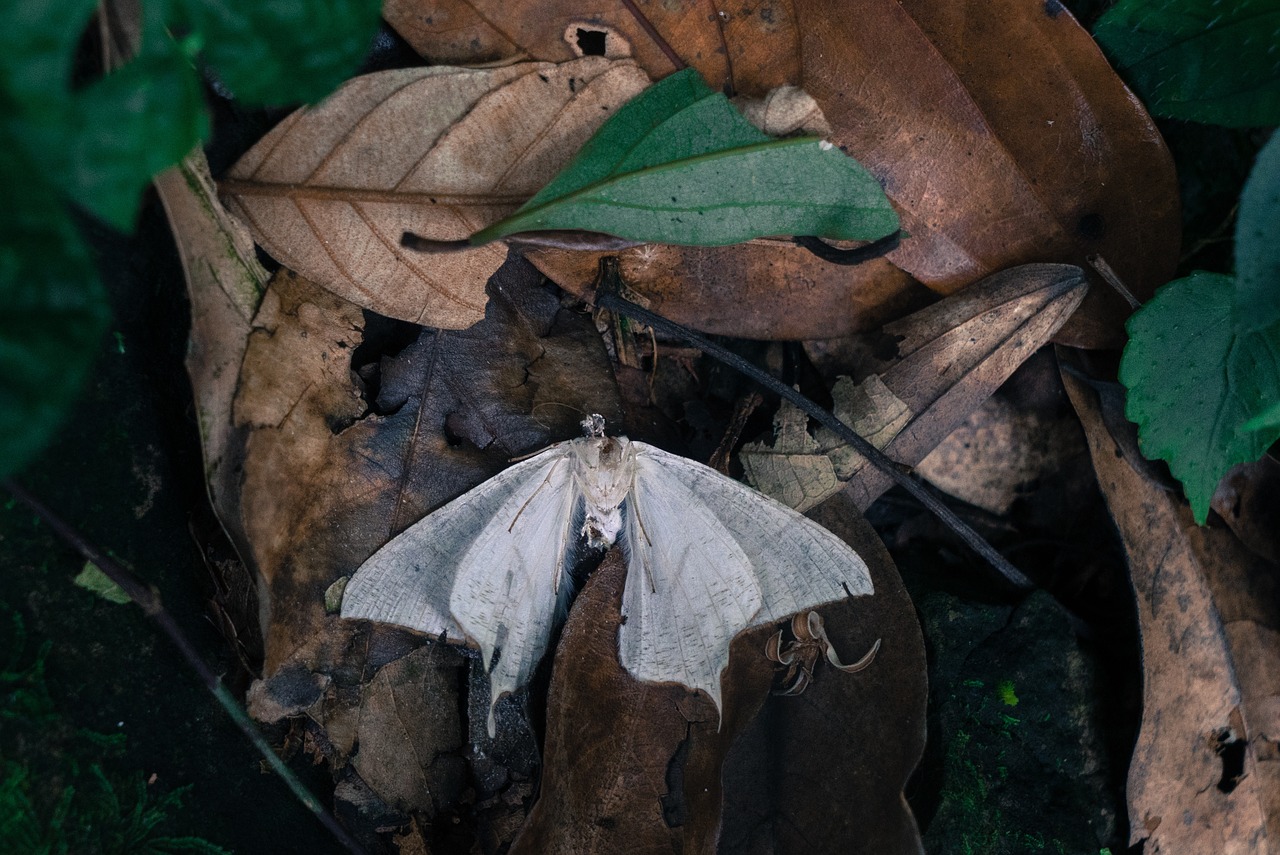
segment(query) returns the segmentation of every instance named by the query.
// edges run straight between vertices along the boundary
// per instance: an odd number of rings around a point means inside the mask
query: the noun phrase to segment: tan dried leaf
[[[838,491],[867,463],[830,429],[819,427],[811,436],[807,429],[808,417],[795,405],[784,402],[775,417],[775,438],[772,446],[749,442],[739,453],[749,482],[758,489],[801,512],[814,507]],[[879,375],[871,375],[858,385],[847,377],[840,377],[832,389],[834,414],[878,448],[883,448],[908,424],[912,414],[884,383]]]
[[[1080,269],[1066,265],[1025,265],[990,276],[971,287],[885,327],[884,334],[897,344],[892,359],[869,360],[862,353],[857,368],[865,373],[870,362],[872,370],[860,385],[835,386],[836,415],[897,461],[913,466],[926,456],[1060,328],[1082,300],[1088,287]],[[743,448],[743,462],[752,483],[778,500],[804,508],[811,507],[833,492],[832,477],[864,511],[891,483],[888,477],[823,429],[807,440],[802,434],[805,426],[794,413],[780,416],[783,427],[772,447],[756,444]],[[863,414],[887,414],[859,422]]]
[[[1277,568],[1249,552],[1229,531],[1197,527],[1184,501],[1137,474],[1107,431],[1095,393],[1082,381],[1064,370],[1063,381],[1084,426],[1099,482],[1125,545],[1137,604],[1143,663],[1143,721],[1130,767],[1127,792],[1132,843],[1156,852],[1275,853],[1280,830],[1280,698],[1276,679],[1280,671],[1280,615],[1276,588]]]
[[[1084,451],[1076,422],[1029,410],[1019,410],[1002,398],[993,397],[988,399],[916,466],[916,472],[942,491],[994,514],[1005,514],[1017,499],[1026,495],[1040,477],[1061,469],[1063,460]]]
[[[435,240],[457,240],[511,213],[553,177],[608,116],[648,85],[648,78],[632,61],[585,57],[561,64],[527,63],[492,69],[426,68],[385,71],[353,79],[320,105],[295,112],[261,140],[230,171],[219,187],[230,207],[247,221],[259,242],[282,263],[355,304],[387,316],[441,328],[465,328],[484,317],[485,283],[506,256],[504,246],[489,246],[443,255],[408,252],[399,245],[405,230]]]

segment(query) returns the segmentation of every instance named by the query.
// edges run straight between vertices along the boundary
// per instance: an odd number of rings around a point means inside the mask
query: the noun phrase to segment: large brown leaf
[[[345,299],[386,316],[442,328],[465,328],[484,317],[485,282],[502,261],[505,251],[499,244],[441,256],[403,250],[399,241],[406,230],[439,241],[462,238],[512,212],[551,179],[609,115],[648,84],[648,78],[632,63],[588,57],[559,65],[530,63],[493,69],[420,68],[380,72],[353,79],[318,106],[293,112],[231,168],[219,187],[230,207],[249,224],[257,240],[279,261]]]
[[[1096,394],[1076,376],[1064,372],[1063,380],[1084,425],[1099,482],[1125,545],[1136,598],[1143,653],[1143,720],[1129,773],[1127,792],[1132,841],[1156,852],[1264,853],[1276,851],[1280,833],[1280,697],[1280,611],[1277,594],[1278,568],[1247,550],[1229,530],[1197,527],[1184,500],[1145,479],[1131,466],[1107,430]]]
[[[237,424],[248,433],[242,496],[244,523],[268,601],[264,678],[251,693],[251,711],[266,721],[303,713],[319,726],[322,752],[346,776],[341,793],[359,794],[364,814],[386,814],[368,807],[371,800],[426,820],[452,816],[474,834],[509,840],[512,816],[523,817],[521,798],[502,802],[500,794],[516,785],[508,766],[528,778],[533,760],[526,727],[508,724],[509,740],[491,746],[480,766],[468,761],[468,659],[452,646],[418,641],[405,631],[341,620],[335,612],[333,587],[390,538],[429,511],[506,467],[510,458],[574,435],[584,409],[618,418],[616,392],[599,337],[586,319],[561,309],[556,297],[538,287],[538,273],[515,256],[491,280],[487,319],[463,332],[432,331],[375,317],[290,273],[279,275],[263,300],[245,356],[235,412]],[[493,809],[467,808],[459,801],[465,787],[476,789],[476,799],[498,798]],[[484,697],[476,734],[484,734]]]
[[[868,563],[876,594],[822,607],[828,632],[840,655],[851,662],[881,638],[881,649],[867,670],[846,675],[821,662],[810,685],[796,697],[771,697],[775,671],[764,650],[774,626],[744,633],[735,640],[724,676],[723,720],[707,700],[679,686],[642,683],[629,676],[617,660],[617,630],[625,566],[615,555],[588,582],[570,616],[557,652],[550,696],[542,794],[512,852],[528,853],[645,852],[920,852],[920,841],[901,791],[924,746],[924,648],[913,609],[885,549],[852,505],[841,497],[817,510],[814,517],[855,547]]]
[[[717,86],[732,80],[739,92],[758,95],[783,84],[801,84],[823,108],[834,139],[882,180],[910,235],[888,260],[936,290],[948,293],[998,270],[1023,262],[1065,262],[1084,266],[1092,253],[1103,256],[1140,299],[1171,276],[1179,244],[1178,199],[1172,160],[1145,109],[1123,85],[1088,35],[1057,0],[937,3],[930,0],[797,0],[756,5],[637,3],[679,55]],[[671,318],[715,332],[753,337],[827,338],[870,327],[857,313],[900,298],[908,280],[890,264],[833,273],[800,261],[799,249],[755,249],[751,260],[728,261],[734,250],[665,249],[643,264],[636,249],[622,255],[634,287]],[[606,9],[578,2],[500,4],[487,1],[418,5],[404,1],[388,14],[424,53],[467,62],[463,32],[487,44],[480,55],[563,59],[573,51],[562,38],[573,21],[626,35],[641,66],[657,79],[674,68],[641,32],[621,3]],[[1092,347],[1118,344],[1127,309],[1109,289],[1098,286],[1058,340]],[[578,292],[590,282],[595,262],[539,252],[535,263],[565,287]],[[787,298],[764,298],[771,274],[788,273]],[[793,314],[783,302],[803,294]]]

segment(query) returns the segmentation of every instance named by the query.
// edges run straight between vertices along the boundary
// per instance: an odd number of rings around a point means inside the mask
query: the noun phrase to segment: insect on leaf
[[[622,108],[595,133],[574,160],[515,214],[472,235],[471,243],[480,244],[526,231],[575,229],[606,233],[637,241],[706,246],[727,245],[767,235],[814,235],[837,239],[874,240],[898,229],[898,217],[874,176],[832,144],[811,137],[774,139],[755,128],[721,94],[710,90],[696,70],[688,69],[663,79]]]
[[[802,609],[873,591],[865,562],[840,539],[812,521],[712,469],[639,442],[594,436],[557,444],[513,466],[431,514],[388,543],[361,566],[345,590],[342,615],[398,624],[451,639],[468,638],[480,648],[492,687],[488,731],[495,733],[493,706],[501,696],[526,683],[547,648],[557,614],[571,586],[566,574],[582,537],[594,548],[622,543],[629,560],[618,641],[621,664],[638,680],[675,682],[707,693],[719,709],[721,672],[728,662],[730,641],[742,630],[781,619]]]

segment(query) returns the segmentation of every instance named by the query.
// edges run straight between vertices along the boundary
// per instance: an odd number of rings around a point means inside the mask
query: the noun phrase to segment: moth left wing
[[[873,593],[866,563],[846,544],[823,527],[770,498],[710,468],[643,443],[633,442],[636,453],[635,485],[627,500],[628,575],[623,600],[624,621],[619,634],[621,662],[639,680],[676,682],[707,692],[720,709],[720,675],[728,660],[730,642],[741,630],[778,620],[796,612],[853,595]]]
[[[489,733],[494,733],[492,706],[501,695],[525,683],[546,649],[556,608],[556,591],[570,551],[576,542],[569,531],[578,497],[570,473],[572,443],[563,443],[514,465],[432,513],[390,541],[359,568],[344,591],[342,616],[392,623],[459,640],[466,636],[480,648],[492,689]]]

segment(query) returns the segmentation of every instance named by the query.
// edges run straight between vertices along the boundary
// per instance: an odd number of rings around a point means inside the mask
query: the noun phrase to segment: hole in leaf
[[[579,27],[576,32],[576,38],[578,46],[584,56],[605,56],[606,50],[607,33],[603,31],[590,30]]]
[[[1105,233],[1106,229],[1105,222],[1102,216],[1096,213],[1092,213],[1081,217],[1077,225],[1077,231],[1083,237],[1090,240],[1096,240],[1101,238]]]
[[[1245,754],[1247,746],[1246,741],[1229,728],[1224,728],[1215,734],[1216,745],[1215,752],[1221,760],[1223,768],[1222,776],[1217,785],[1218,789],[1224,793],[1232,792],[1244,776]]]
[[[417,325],[365,311],[363,340],[351,353],[351,369],[361,389],[361,394],[370,414],[389,415],[397,411],[406,401],[402,396],[399,400],[385,400],[382,396],[382,372],[384,359],[393,359],[417,340],[422,328]]]

